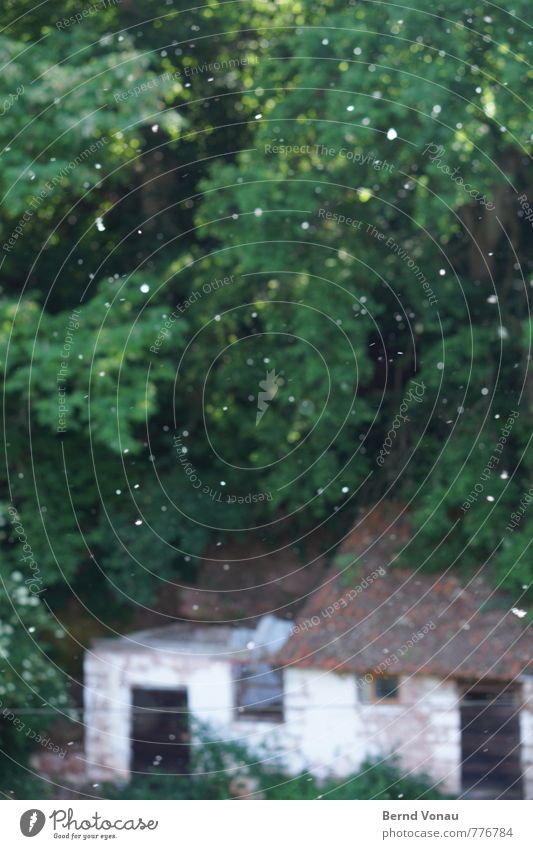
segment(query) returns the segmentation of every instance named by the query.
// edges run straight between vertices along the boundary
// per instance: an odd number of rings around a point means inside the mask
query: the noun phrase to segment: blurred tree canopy
[[[0,124],[1,254],[0,340],[5,371],[2,558],[6,597],[20,569],[20,546],[6,512],[15,505],[38,561],[45,591],[31,611],[42,628],[73,593],[92,614],[153,602],[160,581],[187,581],[208,540],[255,532],[265,541],[292,528],[302,535],[321,522],[343,534],[359,508],[391,495],[412,503],[416,533],[407,556],[423,568],[469,569],[490,559],[495,582],[518,595],[531,579],[526,553],[533,524],[527,513],[512,535],[504,529],[531,480],[530,257],[531,225],[515,196],[528,194],[532,125],[523,97],[529,80],[527,0],[515,1],[512,12],[476,1],[466,10],[459,0],[400,9],[392,4],[269,2],[187,4],[125,0],[60,29],[55,24],[80,12],[74,1],[56,7],[6,0],[0,46],[3,116]],[[375,462],[414,380],[424,389],[421,401],[412,402],[382,467]],[[270,370],[280,379],[270,409],[256,425],[258,386]],[[6,598],[0,608],[4,657],[21,629]],[[479,496],[468,501],[492,456],[497,456]],[[514,410],[520,412],[503,443],[502,430]],[[58,390],[68,411],[58,418]]]

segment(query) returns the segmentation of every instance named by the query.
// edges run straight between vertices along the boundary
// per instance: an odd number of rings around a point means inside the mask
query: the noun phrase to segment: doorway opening
[[[519,725],[520,689],[517,685],[509,683],[505,684],[479,682],[464,688],[460,706],[462,761],[462,789],[468,798],[495,799],[522,799],[522,779],[520,759],[520,729]]]
[[[131,770],[137,772],[158,772],[184,774],[188,773],[190,761],[190,736],[187,691],[183,689],[153,689],[135,688],[132,693],[131,742]]]

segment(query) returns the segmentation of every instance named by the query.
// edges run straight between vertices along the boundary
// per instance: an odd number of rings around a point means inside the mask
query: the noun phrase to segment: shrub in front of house
[[[321,781],[305,772],[291,778],[281,771],[274,770],[268,754],[264,759],[254,756],[241,745],[234,743],[204,741],[193,748],[191,773],[187,775],[171,775],[159,772],[134,776],[128,785],[119,787],[107,783],[98,789],[102,798],[115,799],[132,799],[221,800],[225,799],[308,800],[320,798],[326,800],[388,799],[393,800],[440,799],[451,798],[440,793],[430,778],[424,775],[404,775],[394,758],[380,761],[365,761],[357,773],[341,779],[328,779]]]

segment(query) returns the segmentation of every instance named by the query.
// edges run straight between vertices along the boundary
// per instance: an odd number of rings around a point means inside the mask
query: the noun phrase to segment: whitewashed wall
[[[209,724],[219,737],[243,742],[253,749],[262,749],[271,763],[286,767],[291,774],[305,769],[320,777],[331,774],[341,777],[356,771],[367,756],[384,757],[396,752],[404,769],[414,773],[427,772],[446,792],[459,793],[461,788],[461,744],[458,694],[455,683],[424,676],[400,679],[400,703],[375,705],[361,703],[355,676],[292,668],[284,672],[285,722],[280,724],[234,719],[232,668],[228,660],[198,655],[167,654],[150,649],[119,651],[99,649],[85,656],[85,701],[86,751],[88,774],[91,780],[126,780],[129,775],[130,752],[131,690],[135,687],[186,688],[190,710],[201,722]],[[527,798],[533,798],[533,679],[526,679],[524,690],[525,705],[521,713],[522,760]]]
[[[533,799],[533,677],[529,676],[523,678],[523,702],[520,714],[521,748],[521,760],[524,788],[524,797],[527,799]]]
[[[102,650],[88,653],[85,658],[85,688],[84,695],[85,747],[88,775],[91,780],[126,780],[130,775],[131,695],[133,688],[186,688],[189,710],[200,722],[208,724],[220,738],[240,740],[256,747],[267,741],[274,745],[274,735],[281,727],[270,723],[234,721],[232,666],[227,660],[198,655],[180,655],[140,649],[120,652]]]
[[[341,776],[357,770],[366,757],[386,757],[392,753],[398,754],[404,768],[415,773],[426,772],[448,792],[459,793],[461,780],[460,759],[460,721],[455,684],[424,676],[400,679],[400,700],[398,704],[362,704],[355,676],[308,670],[290,669],[285,675],[286,709],[285,719],[293,748],[301,755],[292,757],[291,766],[307,768],[319,775],[330,773]]]

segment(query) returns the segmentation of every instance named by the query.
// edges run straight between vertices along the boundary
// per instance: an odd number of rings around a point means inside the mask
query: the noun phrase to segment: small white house
[[[236,739],[254,745],[267,741],[275,745],[273,735],[284,727],[284,688],[282,670],[272,668],[270,657],[285,643],[293,624],[267,615],[254,627],[235,627],[195,623],[173,624],[115,639],[97,640],[85,656],[85,751],[89,778],[118,781],[128,779],[132,772],[147,772],[155,767],[167,772],[187,772],[192,733],[190,723],[191,716],[217,739]]]
[[[345,776],[359,769],[365,759],[397,756],[405,772],[428,773],[443,791],[472,798],[533,798],[533,689],[531,628],[509,603],[478,577],[462,584],[455,577],[390,568],[390,539],[398,542],[395,532],[384,547],[382,535],[366,546],[357,539],[358,574],[348,579],[349,570],[334,571],[315,592],[294,623],[264,615],[253,627],[180,622],[114,639],[97,640],[85,656],[85,753],[88,775],[93,780],[125,781],[134,773],[157,771],[187,773],[194,736],[191,732],[192,717],[208,728],[212,739],[231,739],[268,753],[269,762],[293,775],[305,769],[317,776]],[[353,553],[353,535],[344,550]]]

